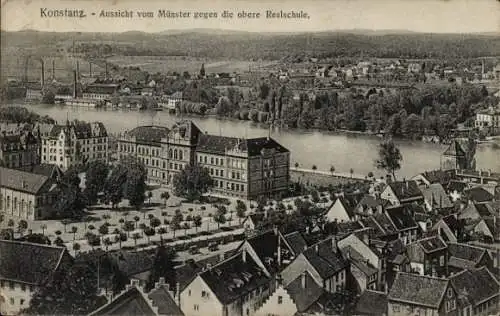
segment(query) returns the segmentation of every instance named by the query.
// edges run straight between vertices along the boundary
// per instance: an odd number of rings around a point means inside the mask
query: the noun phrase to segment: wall
[[[388,185],[385,190],[381,193],[381,198],[384,199],[388,200],[393,204],[391,205],[396,206],[400,205],[399,201],[392,190]]]
[[[36,214],[37,208],[36,200],[34,195],[23,192],[11,190],[11,189],[2,187],[0,190],[0,198],[3,200],[0,204],[0,212],[14,216],[20,218],[30,220],[34,220],[39,218],[38,214]],[[17,205],[14,205],[14,200],[17,200]],[[24,199],[24,207],[21,206]],[[10,202],[6,203],[9,198]]]
[[[393,302],[388,302],[388,316],[416,315],[437,316],[439,315],[437,310],[429,308],[399,303]]]
[[[339,199],[337,199],[329,210],[326,215],[327,219],[330,222],[334,222],[336,219],[340,222],[347,222],[351,220],[348,215],[344,207]]]
[[[218,300],[214,294],[200,276],[198,276],[181,292],[180,303],[180,307],[185,316],[199,316],[197,315],[216,316],[223,315],[223,305]],[[208,297],[202,297],[202,291],[208,292]],[[196,311],[195,306],[197,306]]]
[[[268,316],[269,314],[273,314],[281,316],[293,316],[297,312],[297,308],[293,300],[283,286],[279,286],[276,290],[255,313],[256,316]],[[281,303],[279,303],[278,297],[281,297]]]
[[[305,258],[303,254],[300,254],[292,263],[281,272],[281,275],[283,280],[283,284],[286,286],[298,277],[305,271],[308,271],[319,286],[323,287],[323,280],[317,272],[312,267]]]
[[[32,294],[35,290],[33,286],[25,285],[18,283],[13,282],[12,285],[15,287],[11,288],[8,281],[0,281],[0,296],[5,297],[5,302],[0,304],[0,313],[3,315],[10,315],[17,314],[20,310],[28,307],[31,299]]]

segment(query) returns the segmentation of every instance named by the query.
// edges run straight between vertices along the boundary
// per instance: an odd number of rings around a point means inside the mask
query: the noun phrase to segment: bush
[[[55,231],[55,233],[58,237],[59,236],[62,234],[60,230],[56,230],[58,231]]]
[[[189,209],[188,207],[189,212],[193,212],[194,210],[194,209],[190,207]]]
[[[206,211],[206,207],[205,206],[201,206],[200,209],[204,211],[205,209]]]

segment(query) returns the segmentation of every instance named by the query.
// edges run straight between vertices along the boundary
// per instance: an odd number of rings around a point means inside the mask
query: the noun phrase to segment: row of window
[[[15,288],[16,283],[15,283],[11,281],[0,280],[0,288],[7,288],[7,285],[9,289],[14,290]],[[31,292],[33,291],[33,287],[32,286],[28,286],[25,284],[21,284],[20,287],[21,291],[25,292],[28,288]]]
[[[244,192],[245,190],[245,186],[244,184],[234,183],[227,182],[227,184],[226,189],[229,190],[239,192]],[[223,189],[224,187],[224,181],[220,180],[214,180],[214,187]]]

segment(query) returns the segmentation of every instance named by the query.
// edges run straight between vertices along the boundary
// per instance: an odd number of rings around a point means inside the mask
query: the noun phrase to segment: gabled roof
[[[286,290],[289,294],[295,303],[297,308],[298,312],[304,312],[319,299],[324,292],[325,292],[323,288],[318,285],[307,271],[302,275],[300,275],[287,286]]]
[[[431,184],[438,183],[439,183],[443,185],[447,185],[451,179],[451,177],[450,173],[442,170],[435,170],[431,171],[426,171],[420,174]]]
[[[478,186],[465,191],[466,196],[471,200],[475,202],[485,202],[493,200],[494,196],[486,190],[483,188]]]
[[[160,285],[160,286],[154,289],[148,294],[148,298],[152,301],[152,304],[158,308],[158,315],[179,316],[183,316],[184,314],[179,307],[172,296],[168,289],[168,286],[164,285]]]
[[[246,255],[243,261],[243,254],[239,253],[206,270],[198,275],[207,285],[222,304],[227,305],[259,287],[270,283],[271,279],[266,276],[266,275],[256,263],[250,255]]]
[[[93,312],[89,314],[89,316],[108,315],[116,315],[147,316],[154,316],[158,315],[157,311],[148,300],[143,292],[136,286],[132,286],[127,289],[114,298],[114,299]]]
[[[341,253],[337,248],[333,249],[332,243],[332,238],[328,238],[310,247],[303,252],[303,254],[305,257],[314,268],[318,272],[322,278],[326,279],[330,277],[348,266],[348,262],[344,259]]]
[[[398,199],[398,200],[415,199],[423,197],[422,193],[417,184],[416,181],[411,180],[409,181],[398,181],[392,182],[388,185],[392,190]]]
[[[55,184],[55,182],[47,176],[23,171],[19,170],[0,167],[0,187],[5,187],[17,191],[25,192],[31,194],[37,194],[43,192],[48,192]]]
[[[457,293],[460,300],[465,300],[475,306],[482,302],[495,296],[500,296],[500,287],[498,282],[485,266],[481,268],[475,269],[465,270],[457,274],[451,276],[450,279],[451,284]]]
[[[192,122],[193,121],[187,120],[182,120],[184,121],[179,121],[174,124],[171,128],[167,137],[176,139],[179,138],[190,141],[190,144],[195,145],[198,141],[201,132],[197,125]]]
[[[29,284],[38,285],[44,282],[53,272],[57,270],[65,252],[66,254],[66,248],[40,244],[24,242],[4,240],[0,240],[0,279],[6,280],[10,280]]]
[[[42,164],[20,168],[18,169],[35,174],[42,175],[48,177],[48,178],[57,179],[63,176],[63,172],[59,166],[55,164],[42,163]]]
[[[422,193],[424,196],[425,200],[429,203],[432,208],[444,209],[453,207],[453,203],[450,200],[443,187],[440,183],[434,183],[421,189]]]
[[[346,260],[350,261],[352,265],[356,266],[357,268],[367,276],[372,276],[372,275],[377,273],[379,271],[370,263],[358,252],[352,247],[348,246],[344,248],[340,251],[344,254],[344,257],[346,257]]]
[[[429,307],[436,309],[438,309],[441,303],[449,282],[447,279],[444,279],[414,274],[399,272],[396,276],[388,295],[388,300]]]
[[[139,251],[135,252],[127,251],[119,251],[108,253],[111,257],[116,263],[120,271],[124,272],[127,276],[131,276],[152,269],[153,263],[153,255],[152,255],[145,251]]]
[[[278,152],[289,152],[288,150],[273,139],[264,137],[247,139],[243,139],[232,137],[220,136],[204,134],[200,134],[196,151],[200,152],[220,154],[225,154],[226,150],[232,150],[236,149],[244,153],[249,157],[261,155],[262,152],[268,150],[274,150]]]
[[[406,246],[406,252],[408,259],[412,262],[424,263],[425,258],[425,254],[430,254],[434,252],[446,249],[447,245],[439,235],[429,237],[425,238],[412,243]]]
[[[284,236],[288,243],[295,253],[296,254],[298,254],[304,251],[307,247],[307,243],[300,232],[296,231],[288,234]]]
[[[355,315],[372,315],[374,316],[387,315],[387,310],[388,306],[387,299],[387,293],[370,290],[365,290],[360,296],[355,308]]]
[[[460,259],[469,261],[475,263],[479,263],[483,255],[487,254],[487,250],[483,248],[462,243],[448,243],[448,251],[451,257],[455,257]]]
[[[374,209],[378,207],[378,206],[387,207],[391,206],[391,202],[388,200],[383,199],[374,197],[374,196],[367,194],[365,194],[358,203],[356,207],[370,208]]]
[[[396,227],[396,229],[400,231],[402,230],[416,228],[419,226],[415,221],[412,216],[412,212],[404,205],[399,205],[401,206],[391,207],[386,209],[387,216],[389,217]]]

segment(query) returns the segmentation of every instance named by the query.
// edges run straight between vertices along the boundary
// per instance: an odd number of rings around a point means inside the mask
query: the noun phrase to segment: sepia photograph
[[[145,316],[436,316],[500,315],[500,1],[488,0],[201,0],[6,0],[2,0],[0,38],[0,316],[22,315]]]

